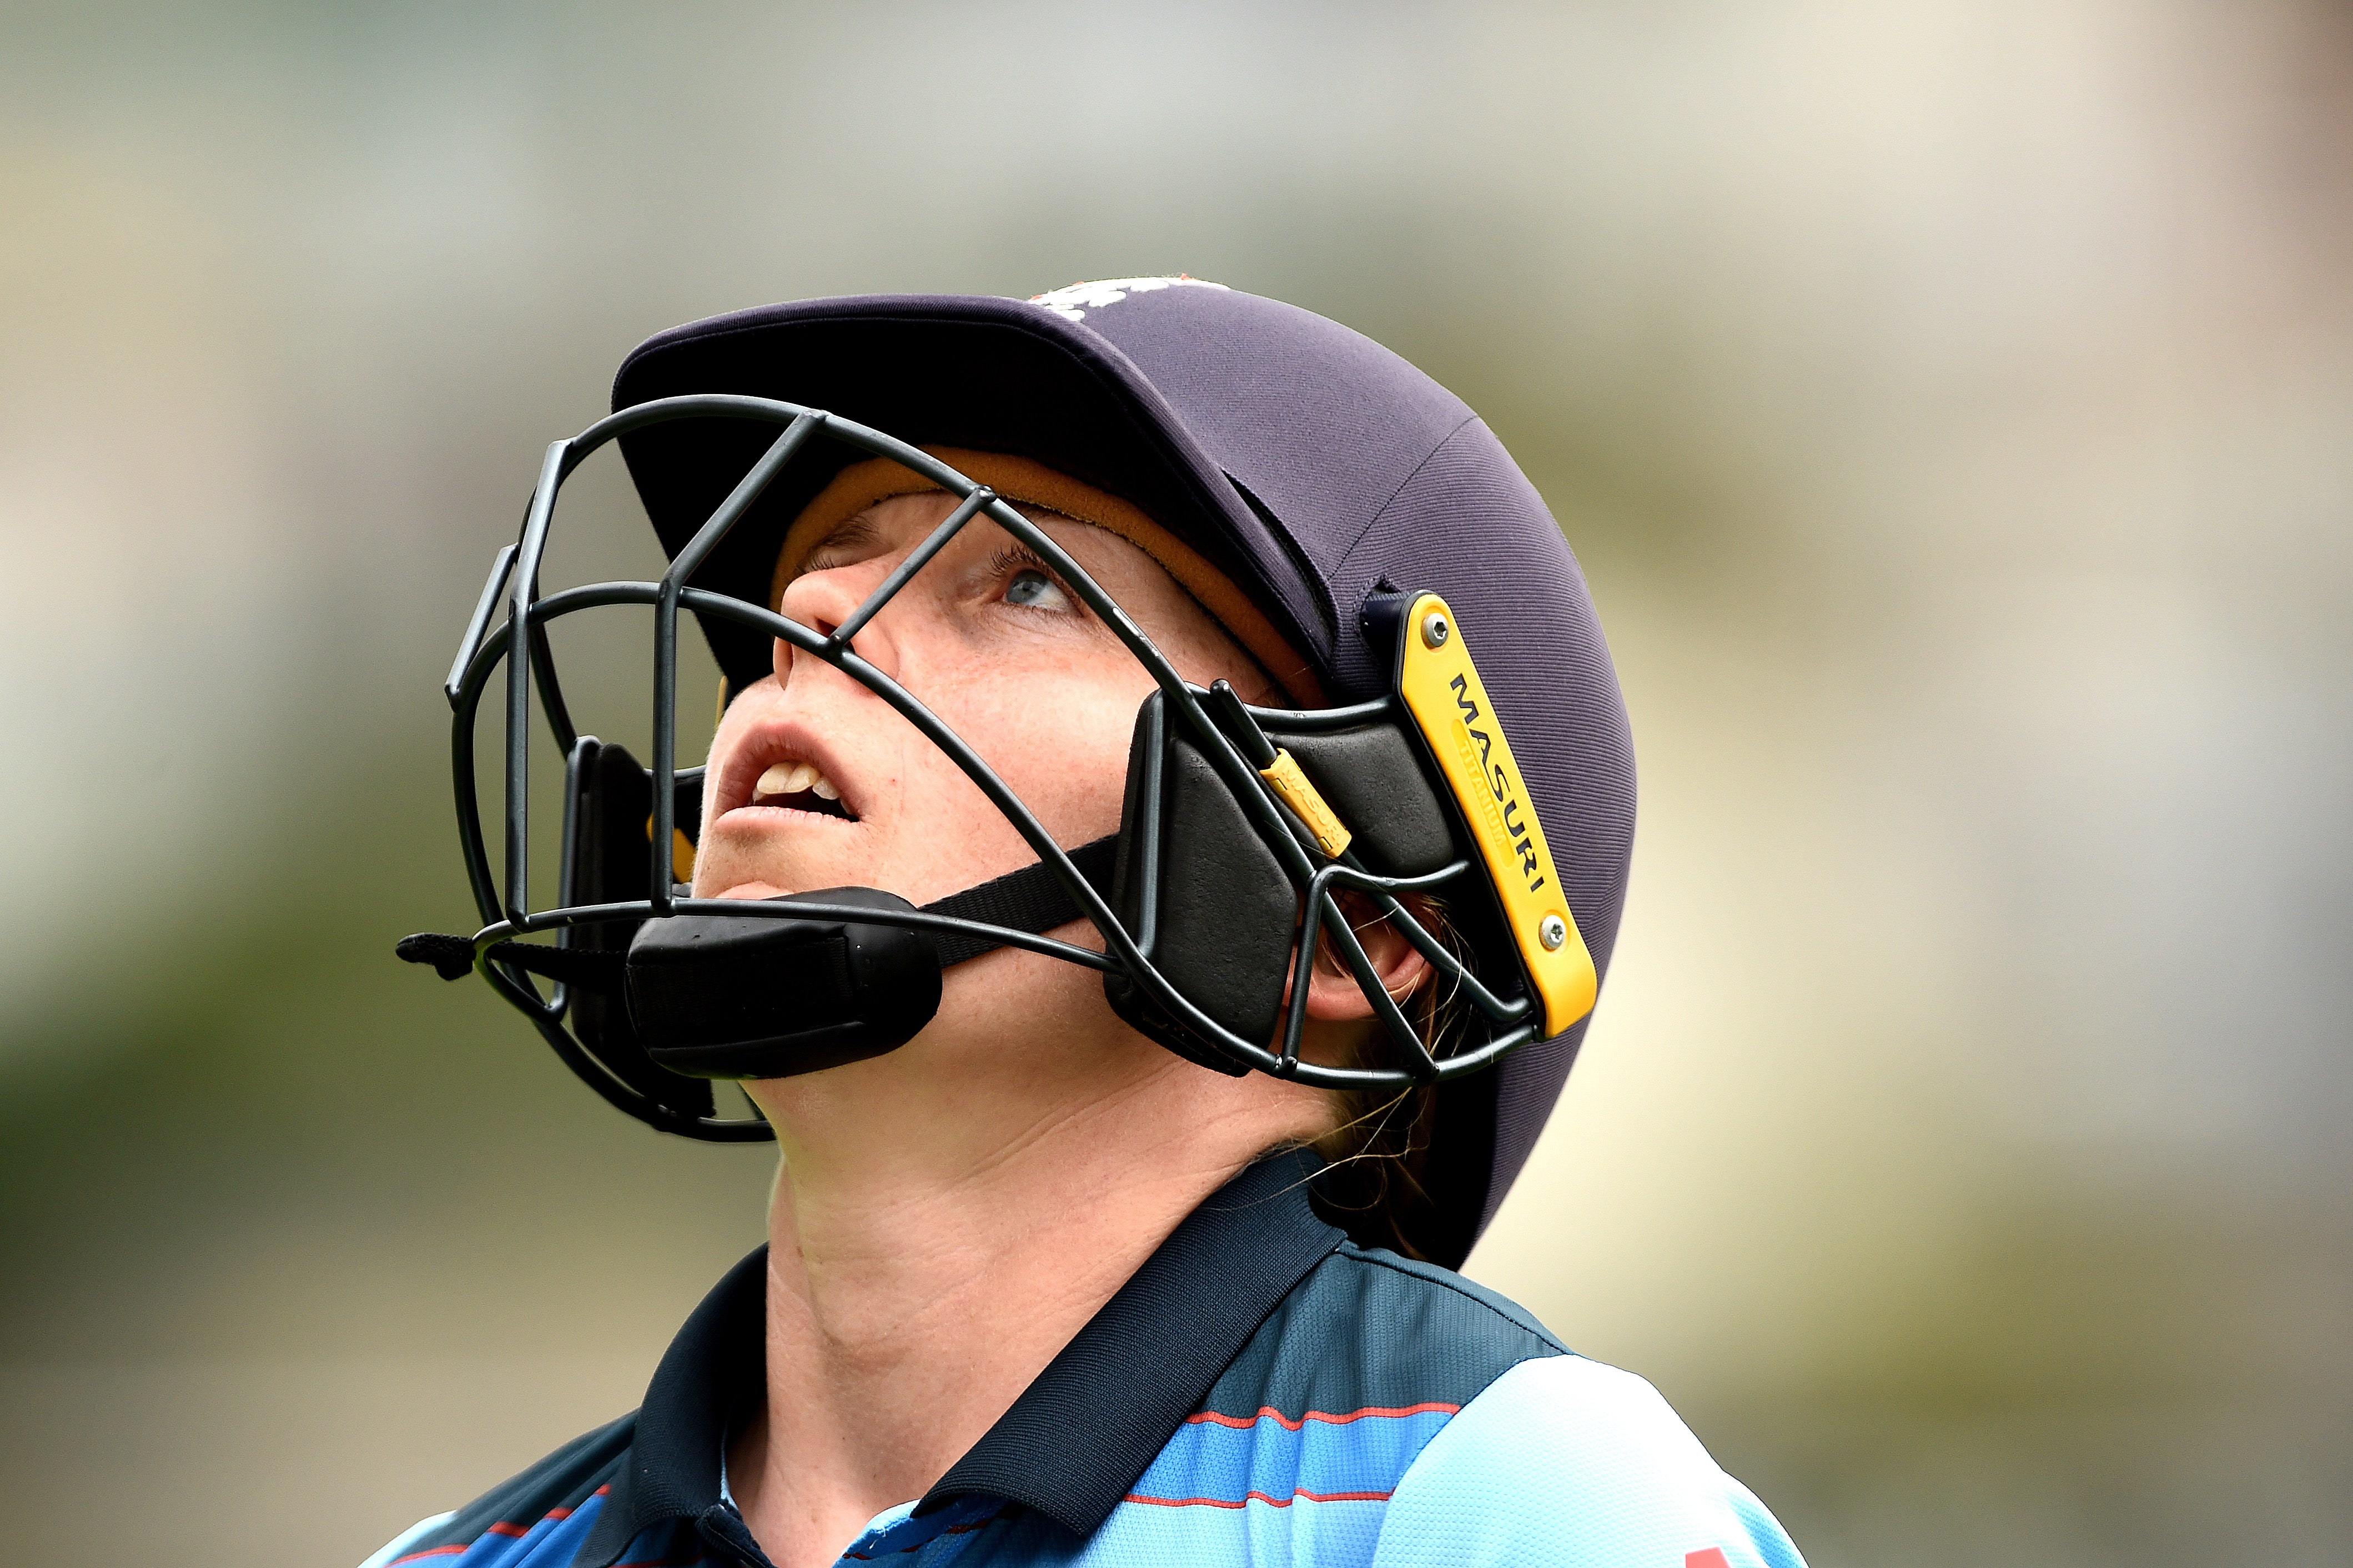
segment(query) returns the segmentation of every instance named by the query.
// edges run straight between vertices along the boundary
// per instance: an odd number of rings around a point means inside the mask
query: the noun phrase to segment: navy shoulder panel
[[[1293,1423],[1315,1414],[1461,1407],[1520,1362],[1569,1353],[1565,1346],[1517,1304],[1445,1268],[1345,1242],[1288,1294],[1216,1382],[1201,1408],[1220,1416],[1247,1421],[1270,1409]]]
[[[399,1562],[421,1556],[441,1557],[474,1545],[487,1537],[520,1539],[543,1521],[565,1521],[590,1500],[607,1490],[621,1470],[635,1435],[635,1412],[574,1439],[460,1509],[438,1526],[403,1543]]]

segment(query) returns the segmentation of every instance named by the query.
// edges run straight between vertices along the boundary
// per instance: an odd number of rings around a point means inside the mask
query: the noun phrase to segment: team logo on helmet
[[[1174,276],[1132,278],[1078,283],[1033,297],[1031,301],[1071,321],[1082,321],[1088,310],[1103,308],[1124,300],[1131,294],[1156,291],[1180,286],[1226,289],[1228,286],[1180,274]]]

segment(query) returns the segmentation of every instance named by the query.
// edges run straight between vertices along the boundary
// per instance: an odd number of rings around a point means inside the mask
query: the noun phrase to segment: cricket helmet
[[[461,846],[483,927],[470,938],[411,937],[402,956],[485,978],[600,1094],[657,1128],[718,1141],[767,1136],[765,1123],[715,1117],[708,1080],[815,1071],[902,1045],[934,1015],[942,968],[1008,944],[1100,969],[1112,1006],[1136,1029],[1211,1070],[1266,1072],[1332,1089],[1430,1089],[1434,1127],[1421,1181],[1436,1210],[1419,1249],[1459,1264],[1523,1166],[1571,1068],[1615,940],[1634,827],[1634,763],[1622,698],[1582,574],[1542,500],[1484,423],[1453,395],[1378,343],[1303,310],[1185,277],[1084,283],[1032,299],[888,295],[797,301],[709,319],[656,335],[624,361],[607,420],[548,449],[519,542],[500,552],[448,678]],[[920,909],[883,889],[840,889],[754,902],[695,900],[686,882],[699,821],[700,771],[675,765],[679,611],[693,615],[733,693],[768,675],[778,638],[877,692],[967,773],[1039,854],[1038,864]],[[984,515],[1044,558],[1154,677],[1134,728],[1120,832],[1092,845],[1058,845],[967,743],[851,647],[851,636],[959,529]],[[1162,563],[1283,686],[1290,705],[1265,708],[1187,684],[1111,598],[1013,502],[1049,507],[1124,533]],[[780,615],[776,589],[822,520],[880,496],[934,488],[959,503],[845,624],[827,634]],[[643,763],[572,727],[546,627],[554,618],[616,604],[655,608],[653,754]],[[564,480],[592,450],[617,441],[670,568],[662,579],[541,593],[538,577]],[[1384,1027],[1380,1059],[1338,1067],[1300,1058],[1304,986],[1284,999],[1294,960],[1323,936],[1358,981]],[[1343,895],[1387,914],[1468,1005],[1437,1052],[1381,988],[1339,907]],[[531,900],[528,771],[535,708],[565,767],[561,888],[552,906]],[[473,729],[483,695],[504,667],[503,866],[494,867],[478,804]],[[1101,954],[1041,934],[1082,917],[1103,935]],[[1054,491],[1058,479],[1118,514],[1094,515]],[[1425,897],[1444,901],[1444,931],[1416,917]]]

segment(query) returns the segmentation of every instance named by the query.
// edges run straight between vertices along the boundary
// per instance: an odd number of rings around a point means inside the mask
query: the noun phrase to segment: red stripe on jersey
[[[396,1559],[386,1568],[401,1568],[401,1565],[437,1556],[459,1554],[469,1550],[470,1543],[437,1547]],[[519,1540],[528,1535],[533,1526],[519,1525],[511,1521],[498,1521],[487,1526],[486,1534]],[[561,1521],[571,1518],[575,1510],[565,1507],[551,1509],[542,1519],[545,1521]],[[590,1497],[603,1497],[610,1492],[610,1485],[597,1489]],[[651,1565],[623,1565],[623,1568],[651,1568]]]
[[[1214,1412],[1200,1412],[1187,1417],[1187,1424],[1214,1424],[1236,1429],[1246,1428],[1263,1419],[1271,1419],[1288,1430],[1298,1431],[1309,1421],[1344,1426],[1363,1418],[1395,1418],[1427,1413],[1454,1415],[1461,1408],[1455,1404],[1431,1402],[1399,1407],[1365,1407],[1341,1414],[1310,1410],[1295,1420],[1271,1406],[1262,1406],[1251,1416],[1231,1416]]]
[[[1259,1500],[1279,1508],[1286,1507],[1302,1499],[1312,1501],[1388,1500],[1393,1494],[1388,1491],[1358,1491],[1319,1494],[1301,1489],[1281,1499],[1253,1489],[1240,1500],[1202,1497],[1175,1499],[1129,1493],[1122,1500],[1125,1502],[1152,1506],[1175,1508],[1202,1506],[1230,1510],[1244,1509],[1248,1500]]]

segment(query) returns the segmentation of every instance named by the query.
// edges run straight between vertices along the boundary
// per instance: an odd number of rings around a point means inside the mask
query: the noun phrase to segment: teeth
[[[819,781],[820,775],[814,766],[806,763],[779,763],[767,770],[755,784],[754,797],[797,794],[809,789]]]
[[[829,801],[838,801],[839,797],[839,790],[822,776],[818,776],[807,787],[821,798]]]

